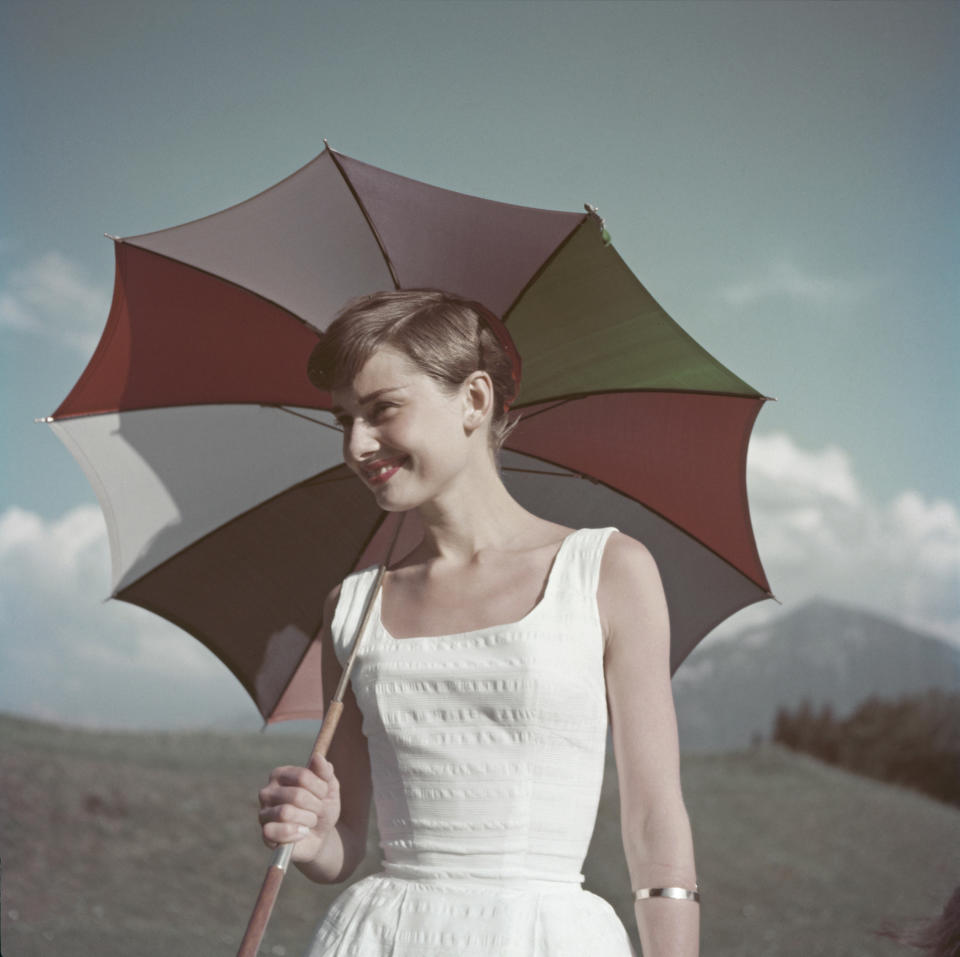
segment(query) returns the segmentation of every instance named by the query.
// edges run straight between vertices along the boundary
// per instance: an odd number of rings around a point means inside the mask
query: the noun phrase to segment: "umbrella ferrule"
[[[605,227],[603,218],[599,216],[598,208],[589,204],[585,203],[584,208],[587,212],[589,217],[597,223],[600,229],[601,239],[605,247],[609,246],[612,240],[609,232]]]

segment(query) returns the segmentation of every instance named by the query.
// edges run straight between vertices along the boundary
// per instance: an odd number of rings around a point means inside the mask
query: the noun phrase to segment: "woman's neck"
[[[500,550],[522,539],[535,526],[543,523],[513,499],[493,466],[489,469],[465,470],[459,483],[435,499],[420,506],[418,510],[424,529],[424,540],[416,551],[418,560],[438,559],[457,564],[464,564],[474,560],[485,550]]]

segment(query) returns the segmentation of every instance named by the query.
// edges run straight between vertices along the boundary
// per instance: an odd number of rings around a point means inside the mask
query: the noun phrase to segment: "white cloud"
[[[0,325],[21,332],[43,335],[88,355],[93,351],[106,320],[110,304],[109,292],[93,283],[78,265],[54,250],[7,274],[0,293]]]
[[[739,307],[748,306],[769,298],[785,298],[822,306],[846,304],[858,301],[870,290],[870,284],[864,281],[810,275],[789,261],[780,261],[770,265],[764,275],[723,286],[720,291],[721,298],[730,305]]]
[[[231,713],[256,715],[255,708],[223,665],[195,639],[158,617],[126,603],[104,600],[109,593],[109,560],[105,524],[97,506],[78,506],[53,521],[14,506],[0,514],[0,708],[46,718],[91,724],[147,727],[200,723]]]
[[[0,324],[19,331],[40,331],[41,325],[15,296],[4,292],[0,297]]]
[[[755,436],[750,445],[748,456],[748,473],[760,496],[769,493],[780,506],[789,503],[794,506],[821,503],[826,500],[855,508],[861,501],[861,494],[848,456],[842,449],[832,446],[812,452],[798,448],[787,434],[774,433],[763,436]]]
[[[905,490],[887,503],[875,503],[861,490],[848,455],[839,448],[803,449],[784,433],[753,436],[748,463],[748,482],[754,530],[772,589],[787,610],[816,595],[868,608],[960,644],[960,512],[955,504],[944,500],[929,501],[914,490]],[[725,634],[768,618],[782,610],[769,601],[741,612],[720,631]]]

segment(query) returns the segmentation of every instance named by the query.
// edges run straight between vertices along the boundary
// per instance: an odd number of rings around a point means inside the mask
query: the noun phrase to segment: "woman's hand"
[[[311,862],[317,855],[339,819],[341,810],[339,782],[334,773],[333,765],[318,753],[312,757],[308,767],[282,766],[272,771],[267,785],[259,793],[260,810],[258,815],[262,828],[262,840],[272,850],[280,844],[296,842],[292,855],[293,863]]]

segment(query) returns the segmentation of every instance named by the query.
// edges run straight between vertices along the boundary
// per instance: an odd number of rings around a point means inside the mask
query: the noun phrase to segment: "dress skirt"
[[[624,926],[609,902],[576,884],[553,881],[473,881],[451,878],[423,881],[377,873],[358,880],[339,896],[318,927],[306,957],[595,957],[637,957]]]

